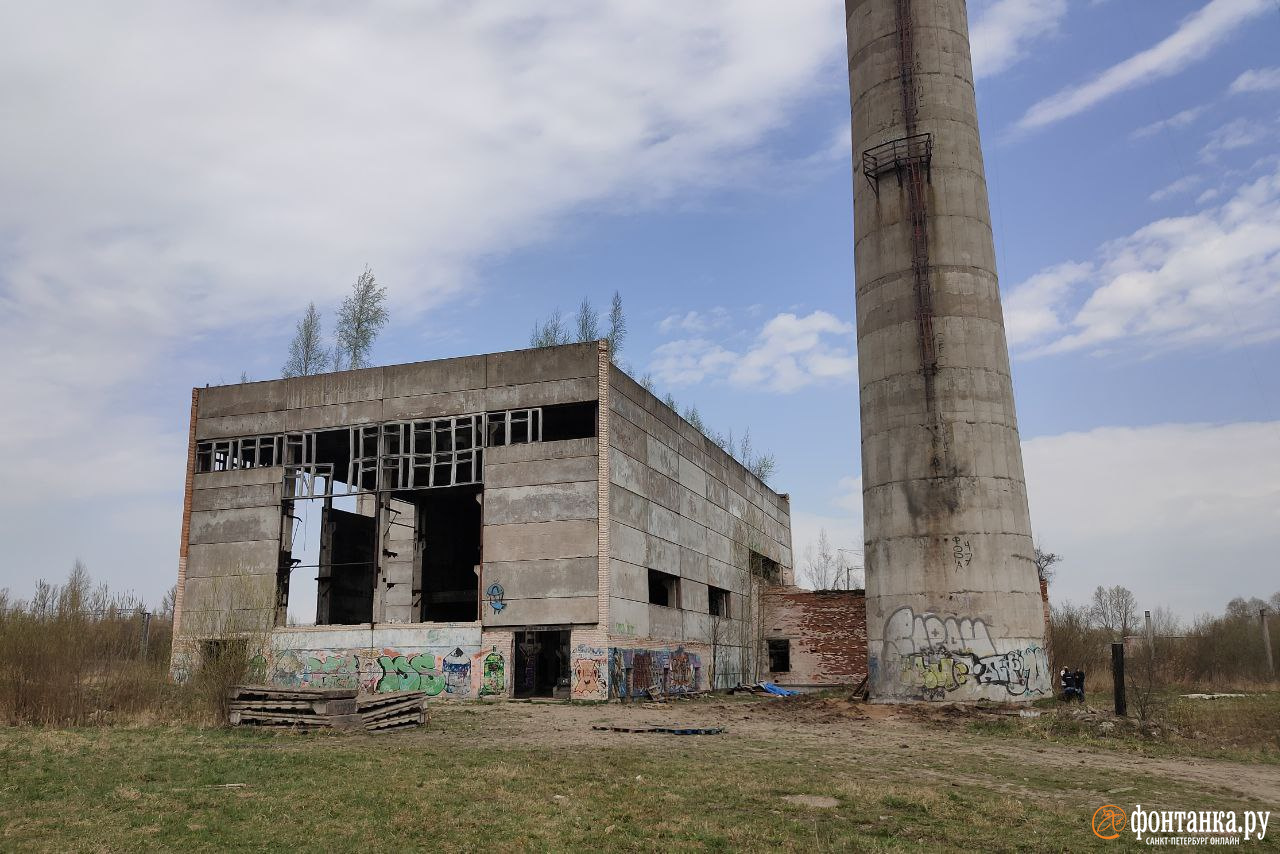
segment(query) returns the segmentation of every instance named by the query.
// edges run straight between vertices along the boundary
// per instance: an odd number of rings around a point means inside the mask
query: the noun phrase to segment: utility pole
[[[1112,660],[1114,703],[1115,714],[1122,717],[1127,715],[1127,707],[1125,691],[1125,653],[1124,642],[1119,643],[1112,643]]]
[[[148,655],[149,641],[149,628],[151,617],[151,613],[144,609],[141,614],[142,619],[140,643],[141,643],[141,658],[145,661]]]
[[[1275,665],[1272,650],[1267,617],[1267,609],[1262,607],[1259,611],[1259,617],[1264,647],[1265,649],[1269,675],[1274,680],[1276,676]]]

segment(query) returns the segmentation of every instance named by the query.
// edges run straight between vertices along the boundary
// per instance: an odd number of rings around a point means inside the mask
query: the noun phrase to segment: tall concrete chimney
[[[1053,689],[1044,647],[1044,615],[1031,534],[976,109],[965,0],[846,0],[854,168],[855,246],[870,687],[873,698],[892,700],[1031,700]]]

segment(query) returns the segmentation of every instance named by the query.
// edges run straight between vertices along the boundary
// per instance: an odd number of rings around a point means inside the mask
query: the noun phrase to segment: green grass
[[[1104,773],[1072,761],[1029,763],[1011,754],[1008,732],[937,731],[919,724],[852,723],[821,731],[779,722],[775,735],[735,733],[698,737],[617,734],[589,739],[568,728],[549,746],[538,745],[538,730],[557,727],[556,708],[435,706],[430,730],[382,735],[296,735],[255,730],[160,727],[78,729],[10,728],[0,733],[0,849],[46,851],[393,851],[422,848],[435,850],[636,851],[672,850],[897,851],[928,847],[945,850],[1108,850],[1088,830],[1088,816],[1116,787],[1171,803],[1204,804],[1210,793],[1168,778],[1155,785],[1141,771]],[[809,807],[782,800],[795,794],[837,798],[836,808]],[[1231,797],[1216,792],[1211,803],[1238,809]]]
[[[1241,762],[1280,765],[1280,693],[1272,692],[1209,700],[1183,698],[1179,693],[1170,693],[1162,697],[1148,727],[1141,726],[1131,714],[1126,720],[1103,715],[1110,726],[1102,727],[1099,720],[1083,720],[1070,716],[1077,706],[1060,704],[1056,701],[1035,704],[1043,714],[1038,719],[1008,718],[977,720],[969,724],[970,731],[988,736],[1017,737],[1060,744],[1119,750],[1150,757],[1190,757],[1224,759]]]

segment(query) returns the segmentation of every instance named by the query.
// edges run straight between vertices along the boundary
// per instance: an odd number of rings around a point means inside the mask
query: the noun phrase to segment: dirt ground
[[[660,744],[665,748],[696,749],[688,741],[716,741],[715,747],[759,750],[762,742],[781,752],[792,746],[846,755],[852,764],[900,764],[918,783],[934,777],[937,781],[974,783],[1016,795],[1040,790],[1020,781],[1056,776],[1069,769],[1074,777],[1094,777],[1104,786],[1108,779],[1140,777],[1147,781],[1145,796],[1158,796],[1172,785],[1280,808],[1280,765],[1193,757],[1147,757],[1128,750],[1052,744],[1011,737],[1000,740],[994,757],[991,736],[968,734],[965,724],[981,719],[1018,719],[1016,710],[983,711],[953,707],[925,707],[864,703],[820,695],[778,699],[753,695],[719,697],[657,703],[582,705],[530,702],[508,702],[435,709],[437,715],[477,714],[487,730],[518,744],[610,748]],[[682,736],[597,730],[592,726],[726,728],[723,734]],[[1123,787],[1104,791],[1132,799]]]

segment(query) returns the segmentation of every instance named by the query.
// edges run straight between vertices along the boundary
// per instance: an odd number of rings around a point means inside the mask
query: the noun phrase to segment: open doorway
[[[571,692],[569,654],[570,630],[517,631],[515,639],[516,655],[516,671],[514,684],[515,696],[519,698],[532,697],[546,697],[567,698]]]
[[[412,497],[416,520],[416,553],[421,600],[420,621],[465,622],[479,620],[479,571],[481,564],[482,520],[482,486],[475,484],[418,491]],[[400,493],[402,500],[410,500]]]

